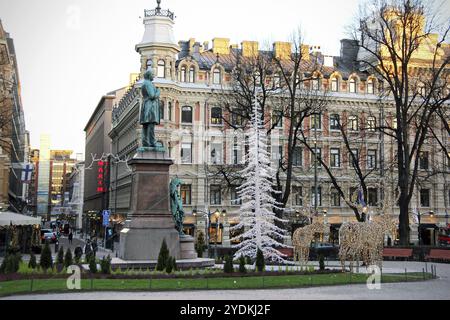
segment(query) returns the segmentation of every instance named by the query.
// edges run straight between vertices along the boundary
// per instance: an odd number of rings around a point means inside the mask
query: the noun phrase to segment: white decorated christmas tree
[[[281,210],[280,205],[272,195],[277,192],[272,188],[272,182],[276,172],[271,166],[270,155],[267,150],[267,134],[263,124],[260,108],[255,94],[251,126],[245,135],[248,137],[248,154],[246,154],[246,168],[240,172],[244,182],[238,189],[238,194],[242,204],[240,208],[240,223],[230,230],[244,230],[244,232],[231,240],[241,240],[241,242],[233,247],[238,249],[235,254],[235,258],[242,256],[256,258],[258,248],[262,251],[266,260],[285,263],[285,255],[278,251],[277,248],[289,246],[284,245],[283,241],[286,237],[286,231],[275,225],[275,221],[284,222],[288,221],[280,219],[274,214],[274,209]]]

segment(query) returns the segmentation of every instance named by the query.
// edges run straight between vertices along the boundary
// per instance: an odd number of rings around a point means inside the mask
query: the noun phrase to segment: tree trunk
[[[399,203],[400,210],[399,221],[399,227],[400,245],[404,246],[408,246],[410,242],[410,238],[409,217],[409,202],[405,193],[403,192],[402,191],[400,196]]]

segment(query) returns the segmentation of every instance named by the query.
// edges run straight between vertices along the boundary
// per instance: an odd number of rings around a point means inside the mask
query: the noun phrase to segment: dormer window
[[[166,77],[165,72],[165,62],[164,60],[160,60],[158,61],[157,72],[157,77],[160,78],[164,78]]]
[[[186,68],[184,65],[181,69],[180,78],[180,82],[186,82]]]
[[[331,81],[331,91],[334,92],[338,92],[338,79],[335,77],[333,77]]]
[[[215,68],[213,72],[213,84],[221,84],[221,70],[219,68]]]
[[[192,65],[189,70],[189,81],[190,83],[194,83],[195,81],[195,69]]]
[[[370,94],[374,94],[374,84],[373,79],[369,79],[367,82],[367,93]]]
[[[349,92],[352,93],[356,93],[356,80],[353,78],[351,78],[349,82]]]

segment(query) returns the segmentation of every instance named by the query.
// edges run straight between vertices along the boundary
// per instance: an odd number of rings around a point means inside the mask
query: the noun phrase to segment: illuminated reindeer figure
[[[382,254],[383,254],[384,240],[385,235],[389,234],[392,238],[396,238],[397,226],[396,219],[389,215],[379,215],[374,218],[374,221],[368,222],[352,222],[343,224],[340,229],[339,234],[339,240],[340,244],[339,257],[343,271],[345,271],[345,262],[350,260],[350,269],[353,270],[353,264],[356,260],[357,264],[361,260],[368,266],[376,264],[381,268],[383,259]]]
[[[324,234],[324,238],[328,238],[329,234],[329,224],[324,223],[317,220],[311,224],[301,228],[296,229],[293,234],[293,238],[292,243],[294,247],[294,261],[299,261],[301,268],[306,267],[309,259],[309,255],[310,247],[312,241],[317,233]]]

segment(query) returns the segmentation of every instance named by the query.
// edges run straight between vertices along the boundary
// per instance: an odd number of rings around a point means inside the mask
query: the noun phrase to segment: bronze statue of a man
[[[152,82],[154,78],[152,71],[149,70],[144,73],[144,81],[141,89],[143,100],[140,112],[140,123],[143,127],[142,138],[142,148],[157,148],[157,142],[155,136],[155,125],[159,125],[161,120],[160,109],[160,90],[156,88]]]

